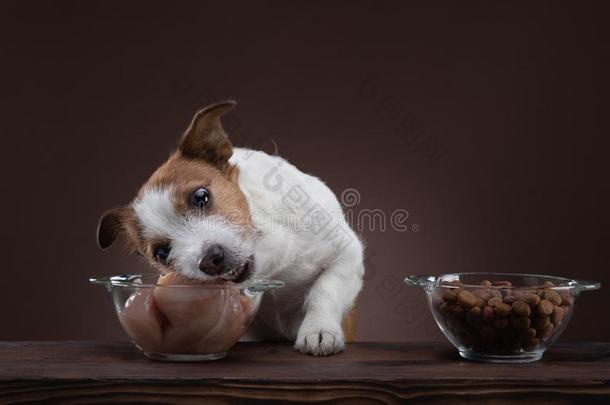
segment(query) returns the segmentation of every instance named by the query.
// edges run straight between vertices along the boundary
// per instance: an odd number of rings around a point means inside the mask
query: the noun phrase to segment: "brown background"
[[[368,274],[360,305],[361,339],[406,341],[440,339],[419,291],[400,285],[404,274],[464,271],[534,272],[594,279],[610,285],[608,266],[610,259],[610,196],[608,147],[609,35],[607,2],[510,2],[307,2],[205,3],[168,2],[164,5],[129,2],[3,2],[0,7],[2,178],[2,242],[3,264],[0,300],[0,339],[97,339],[124,338],[104,290],[87,284],[87,276],[140,271],[143,267],[116,247],[103,254],[96,247],[94,233],[98,217],[105,208],[127,202],[149,175],[164,159],[196,109],[215,99],[234,98],[240,103],[226,123],[236,144],[272,151],[274,140],[281,154],[303,169],[321,177],[338,193],[350,187],[359,191],[360,203],[350,208],[356,216],[361,209],[408,210],[408,231],[365,231]],[[609,297],[607,289],[585,295],[564,339],[610,340],[610,325],[604,311]]]

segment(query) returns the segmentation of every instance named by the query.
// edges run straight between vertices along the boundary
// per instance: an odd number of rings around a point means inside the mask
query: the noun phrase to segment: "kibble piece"
[[[454,318],[460,320],[464,319],[464,315],[465,313],[464,309],[460,306],[459,305],[455,305],[454,307],[453,305],[452,311]]]
[[[541,332],[541,340],[543,341],[547,341],[552,335],[554,328],[554,327],[552,323],[549,323]]]
[[[478,297],[474,297],[476,298],[475,305],[476,306],[482,308],[487,304],[486,300],[482,299]]]
[[[503,300],[504,302],[510,305],[518,300],[518,297],[514,296],[516,295],[509,294],[505,296]]]
[[[527,351],[533,351],[537,349],[538,349],[539,345],[540,342],[538,338],[534,338],[529,341],[525,343],[524,344],[524,349]]]
[[[472,292],[475,297],[485,300],[488,300],[490,297],[489,291],[486,289],[476,289],[472,291]]]
[[[451,311],[451,309],[450,305],[446,302],[441,302],[438,307],[439,312],[444,315],[448,315]]]
[[[524,294],[523,298],[523,302],[524,301],[531,306],[534,306],[538,305],[541,299],[540,298],[537,294],[531,293],[527,293],[529,294]]]
[[[560,295],[555,291],[551,290],[544,290],[541,295],[541,298],[549,301],[554,305],[559,305],[562,303],[562,299]]]
[[[507,317],[511,312],[511,306],[505,303],[499,303],[501,304],[497,304],[494,308],[494,314],[500,317]]]
[[[466,308],[469,308],[474,307],[477,301],[476,298],[473,294],[468,291],[464,290],[462,290],[458,295],[457,300],[458,298],[458,303],[462,306]]]
[[[536,337],[537,331],[533,328],[528,328],[519,335],[522,341],[529,341]]]
[[[495,288],[491,288],[489,292],[490,296],[490,299],[495,297],[500,299],[501,301],[502,299],[502,295],[501,291]]]
[[[499,286],[510,287],[512,286],[512,283],[509,281],[496,281],[491,283],[495,286]]]
[[[550,318],[547,316],[543,317],[534,317],[532,321],[533,327],[537,329],[538,330],[542,330],[547,327],[548,324],[550,324]]]
[[[524,296],[532,294],[536,294],[536,289],[532,288],[528,289],[521,289],[520,291]]]
[[[562,299],[562,303],[569,306],[574,304],[574,296],[568,291],[564,291],[560,293],[560,295]]]
[[[543,299],[542,299],[536,308],[536,313],[541,316],[550,316],[553,311],[554,306],[553,305],[550,301]]]
[[[483,307],[483,322],[490,323],[494,322],[493,321],[493,314],[494,312],[492,307],[487,305]]]
[[[457,296],[458,292],[457,289],[445,289],[442,294],[442,299],[447,302],[453,303],[457,300]]]
[[[522,331],[528,329],[530,326],[531,322],[529,317],[515,316],[514,314],[511,318],[511,326],[516,330]]]
[[[477,328],[480,324],[482,319],[482,311],[480,307],[474,306],[467,311],[465,317],[467,323],[473,327]]]
[[[487,280],[483,280],[480,284],[483,286],[492,286],[492,285],[491,281]]]
[[[492,297],[494,298],[490,298],[487,303],[488,305],[493,307],[503,302],[501,297]]]
[[[512,311],[516,314],[520,316],[527,317],[529,317],[531,313],[531,309],[530,307],[525,301],[519,300],[520,301],[515,301],[512,305]]]
[[[554,287],[554,283],[550,281],[545,281],[547,282],[544,282],[542,286],[546,288],[550,287]]]
[[[509,322],[508,318],[504,317],[502,317],[494,319],[494,326],[499,329],[505,328],[508,326]]]
[[[563,308],[559,306],[555,306],[551,315],[551,321],[556,325],[560,324],[565,316],[565,312]]]
[[[493,327],[486,325],[481,328],[479,335],[479,337],[483,343],[488,344],[490,344],[494,342],[496,338],[496,331]]]
[[[525,296],[529,294],[529,292],[521,290],[511,290],[510,294],[516,298],[516,300],[520,300],[523,301],[525,297]]]

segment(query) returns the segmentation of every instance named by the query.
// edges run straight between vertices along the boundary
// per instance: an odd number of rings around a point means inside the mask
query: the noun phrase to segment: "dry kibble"
[[[523,296],[523,292],[518,290],[508,290],[507,293],[507,295],[511,295],[517,300],[521,300]]]
[[[554,305],[559,305],[562,303],[562,299],[560,295],[556,292],[552,290],[544,290],[541,295],[541,298],[549,301]]]
[[[528,329],[530,326],[531,322],[529,317],[516,316],[514,315],[512,316],[511,317],[511,326],[516,330],[522,331]]]
[[[446,325],[465,346],[477,349],[503,353],[538,350],[542,342],[548,342],[556,333],[558,328],[571,310],[574,298],[567,289],[552,289],[553,283],[546,283],[541,286],[512,288],[510,281],[494,281],[484,280],[477,285],[465,287],[460,281],[456,280],[450,283],[452,287],[444,287],[434,298],[433,303]]]
[[[458,294],[457,299],[459,304],[464,307],[467,308],[473,307],[477,303],[477,299],[476,298],[473,294],[468,291],[464,290],[463,290]]]
[[[483,309],[483,322],[488,323],[494,322],[493,321],[493,316],[494,312],[492,307],[490,306],[484,306]]]
[[[491,288],[489,292],[490,296],[490,299],[495,297],[500,299],[501,301],[502,297],[502,294],[500,290],[495,288]]]
[[[499,329],[505,328],[508,326],[509,322],[508,318],[504,317],[500,317],[502,318],[496,318],[494,321],[494,326]]]
[[[541,330],[540,337],[541,335],[541,340],[544,341],[548,340],[551,336],[554,329],[554,327],[552,323],[549,323],[545,328]]]
[[[512,305],[512,311],[516,314],[523,317],[529,317],[531,313],[531,309],[530,307],[525,301],[519,300],[520,301],[515,301]]]
[[[560,295],[562,299],[562,303],[569,306],[574,304],[574,298],[569,291],[562,291],[560,294]]]
[[[528,293],[523,296],[523,301],[524,301],[531,306],[534,306],[538,305],[541,299],[540,298],[537,294],[532,293]]]
[[[479,337],[483,343],[488,344],[490,344],[494,342],[496,338],[496,331],[493,327],[486,325],[481,328],[479,335]]]
[[[457,289],[445,289],[442,294],[442,299],[447,302],[454,303],[457,299]]]
[[[565,315],[565,312],[563,308],[559,306],[555,306],[551,315],[551,321],[556,325],[562,322],[563,319]]]
[[[550,281],[545,281],[547,282],[544,282],[542,286],[546,288],[553,287],[554,287],[554,283]]]
[[[508,295],[506,295],[503,300],[504,302],[510,305],[518,300],[518,297],[514,295],[510,294]]]
[[[538,338],[533,338],[528,342],[524,343],[524,349],[527,351],[533,351],[537,349],[538,349],[540,341]]]
[[[550,316],[553,311],[554,306],[553,305],[550,301],[543,299],[542,299],[536,308],[536,313],[541,316]]]
[[[528,328],[520,334],[520,336],[521,340],[525,341],[529,341],[536,337],[537,331],[533,328]]]
[[[537,329],[538,330],[542,330],[547,327],[550,323],[550,318],[546,316],[544,317],[534,317],[532,321],[533,327]]]
[[[448,315],[451,311],[450,305],[446,302],[441,302],[438,307],[440,312],[444,315]]]
[[[499,303],[501,304],[497,304],[494,308],[494,314],[500,317],[507,317],[511,312],[511,306],[505,303]]]
[[[461,306],[457,305],[455,305],[452,309],[453,316],[457,319],[460,320],[464,319],[464,315],[465,311],[464,310]]]
[[[479,326],[482,320],[482,311],[480,307],[476,306],[474,306],[467,311],[465,316],[466,322],[470,325],[475,328]]]
[[[516,333],[515,330],[509,327],[504,327],[506,328],[497,329],[496,332],[497,336],[501,339],[506,340],[510,339],[515,336]],[[508,324],[508,320],[506,318],[506,320]]]
[[[483,300],[487,300],[490,298],[490,294],[488,290],[486,289],[476,289],[472,291],[472,292],[474,296]]]

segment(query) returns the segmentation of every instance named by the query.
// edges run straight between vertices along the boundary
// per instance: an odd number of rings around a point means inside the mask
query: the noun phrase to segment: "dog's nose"
[[[224,253],[222,247],[219,245],[212,245],[207,251],[199,263],[199,269],[205,273],[211,275],[216,275],[222,273],[224,269]]]

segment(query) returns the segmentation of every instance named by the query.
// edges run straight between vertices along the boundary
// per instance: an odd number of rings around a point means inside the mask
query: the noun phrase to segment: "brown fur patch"
[[[191,204],[191,195],[198,187],[206,187],[210,193],[210,203],[206,206],[202,215],[218,215],[227,219],[231,224],[241,227],[246,231],[251,229],[252,225],[250,212],[246,198],[237,185],[238,168],[233,166],[227,166],[223,172],[205,161],[186,157],[179,152],[174,152],[166,162],[153,173],[149,179],[139,190],[136,199],[142,196],[148,188],[157,187],[162,188],[171,186],[174,190],[174,205],[177,211],[184,216],[198,211]],[[142,229],[132,209],[128,208],[122,218],[123,225],[126,232],[131,249],[150,259],[152,258],[154,247],[159,244],[170,242],[162,240],[145,240],[142,234]]]
[[[355,304],[346,315],[343,320],[342,327],[344,334],[346,343],[353,342],[357,341],[357,313],[356,304]]]
[[[222,172],[215,167],[200,159],[190,159],[176,152],[156,171],[138,193],[138,197],[149,187],[165,187],[172,186],[174,190],[175,206],[178,212],[185,214],[193,210],[191,203],[191,195],[198,187],[206,187],[210,193],[210,203],[205,209],[205,215],[220,215],[230,220],[233,225],[248,227],[252,224],[247,200],[237,185],[237,168],[230,167]]]

